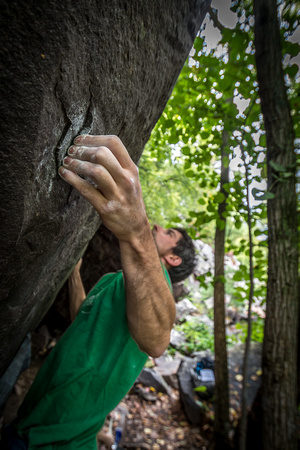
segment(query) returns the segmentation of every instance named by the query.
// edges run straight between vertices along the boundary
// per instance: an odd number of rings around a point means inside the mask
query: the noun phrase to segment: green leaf
[[[195,387],[194,390],[194,391],[199,392],[206,392],[207,388],[206,386],[197,386],[199,387]]]
[[[253,188],[252,190],[252,194],[255,199],[258,200],[264,200],[273,199],[275,196],[276,195],[268,191],[265,192],[260,190],[256,188]]]
[[[267,191],[261,198],[262,200],[266,200],[275,198],[275,194],[271,192]]]
[[[298,70],[298,66],[295,64],[293,64],[293,65],[286,68],[285,71],[290,77],[295,78],[296,74],[297,76]]]
[[[239,271],[235,273],[232,278],[235,281],[242,281],[244,278],[241,272],[240,273]]]
[[[190,147],[189,146],[185,146],[181,148],[181,152],[182,154],[187,156],[190,155],[191,151]]]
[[[221,276],[214,277],[214,283],[218,283],[219,282],[223,284],[225,284],[226,281],[225,276],[219,275]]]
[[[223,164],[225,168],[228,168],[229,166],[230,161],[228,156],[224,156],[223,159]]]
[[[263,256],[263,252],[261,250],[257,250],[254,254],[254,257],[257,258],[261,258]]]
[[[178,143],[179,139],[177,135],[178,134],[173,133],[175,134],[171,133],[173,134],[169,137],[168,136],[168,141],[170,144],[174,144]]]
[[[217,226],[221,231],[225,229],[226,224],[225,220],[219,219],[217,219],[216,222]]]
[[[259,145],[264,148],[266,147],[266,137],[265,133],[264,133],[260,135],[259,140]]]
[[[220,192],[215,196],[214,201],[217,203],[222,203],[225,199],[225,195],[221,192]]]
[[[201,134],[201,138],[205,140],[206,139],[210,136],[210,133],[206,131],[202,131]]]
[[[194,45],[193,45],[197,53],[201,51],[203,47],[203,45],[204,39],[200,37],[196,37],[195,42],[194,40]]]
[[[223,188],[228,194],[230,191],[230,183],[227,183],[223,184]]]
[[[280,172],[286,172],[286,168],[283,166],[271,160],[269,163],[270,163],[270,165],[275,171]]]
[[[188,170],[185,172],[185,176],[190,177],[188,178],[193,178],[195,176],[195,172],[192,170]]]
[[[293,56],[297,56],[299,52],[299,44],[297,43],[293,43],[289,41],[285,41],[285,52],[289,54],[293,57]]]
[[[166,128],[172,129],[174,126],[174,121],[170,119],[169,119],[165,121],[164,126]]]

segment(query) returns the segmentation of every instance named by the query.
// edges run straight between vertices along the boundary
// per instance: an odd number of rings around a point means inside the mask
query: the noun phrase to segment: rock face
[[[1,207],[1,318],[0,322],[1,358],[0,372],[4,369],[14,355],[27,332],[38,323],[51,304],[57,292],[98,227],[99,219],[87,202],[79,197],[76,192],[58,177],[57,170],[75,136],[82,133],[119,135],[136,163],[153,127],[160,116],[186,58],[209,5],[209,0],[124,1],[120,0],[63,1],[59,0],[1,0],[1,64],[0,79],[1,151],[0,177]]]

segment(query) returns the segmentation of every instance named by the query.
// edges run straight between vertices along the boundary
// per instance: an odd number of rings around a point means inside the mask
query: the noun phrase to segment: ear
[[[168,265],[172,267],[176,267],[180,265],[182,262],[182,258],[177,255],[173,253],[169,253],[171,254],[165,256],[164,258]]]

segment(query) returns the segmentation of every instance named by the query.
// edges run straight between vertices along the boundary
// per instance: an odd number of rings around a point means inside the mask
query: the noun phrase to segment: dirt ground
[[[152,392],[150,387],[150,391],[155,401],[148,401],[144,399],[138,394],[129,393],[123,400],[121,406],[125,409],[127,414],[125,427],[120,444],[120,448],[129,449],[146,449],[157,450],[164,449],[168,450],[177,449],[187,449],[191,450],[198,449],[207,450],[212,432],[212,423],[208,415],[201,426],[194,426],[189,424],[183,411],[178,391],[173,388],[171,397],[166,394]],[[113,435],[115,435],[114,430],[118,425],[120,418],[113,413],[111,418],[113,426]],[[109,428],[110,419],[108,418],[104,427],[107,432]],[[99,444],[99,449],[104,450],[109,447]]]

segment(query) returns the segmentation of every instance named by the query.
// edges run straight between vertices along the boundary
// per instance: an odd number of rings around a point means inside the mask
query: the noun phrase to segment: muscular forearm
[[[130,242],[126,241],[120,241],[121,256],[125,280],[126,296],[126,307],[128,324],[132,336],[139,346],[141,350],[154,357],[160,356],[168,346],[170,339],[170,332],[175,319],[175,303],[164,275],[149,225],[148,223],[142,234]]]
[[[81,305],[85,299],[86,295],[85,291],[80,274],[80,265],[77,264],[70,276],[68,280],[69,295],[69,299],[70,313],[71,321],[73,322],[76,316]]]
[[[105,226],[119,239],[126,287],[126,305],[129,328],[132,335],[141,349],[150,355],[157,356],[163,352],[169,343],[170,332],[175,316],[175,305],[163,273],[155,244],[145,210],[137,168],[120,139],[115,136],[90,136],[84,135],[76,138],[75,143],[68,151],[69,156],[64,159],[64,167],[60,168],[59,172],[62,178],[76,188],[94,207],[99,214]]]

